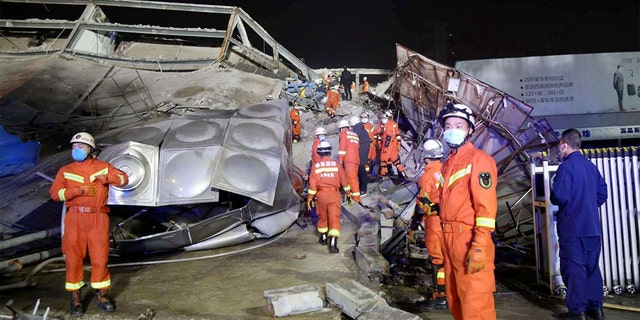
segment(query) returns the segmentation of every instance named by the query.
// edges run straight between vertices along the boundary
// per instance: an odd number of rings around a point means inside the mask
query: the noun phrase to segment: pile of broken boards
[[[407,224],[415,208],[415,198],[418,192],[417,183],[410,181],[399,181],[389,177],[385,177],[377,183],[371,183],[366,196],[362,197],[361,203],[342,203],[343,215],[349,218],[357,227],[354,252],[355,261],[362,274],[371,282],[367,286],[351,279],[341,279],[334,283],[326,283],[326,303],[340,309],[343,313],[353,319],[420,319],[419,316],[392,306],[406,303],[407,295],[398,296],[393,293],[394,287],[400,288],[410,286],[416,294],[409,295],[412,303],[424,301],[434,293],[430,267],[427,262],[428,254],[423,247],[407,243]],[[265,291],[264,296],[267,301],[267,309],[271,316],[278,317],[320,311],[326,305],[318,288],[308,285],[301,285],[292,287]],[[382,287],[382,296],[370,288]],[[413,276],[407,277],[409,271]]]

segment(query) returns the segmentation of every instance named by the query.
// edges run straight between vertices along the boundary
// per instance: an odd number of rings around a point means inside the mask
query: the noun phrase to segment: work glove
[[[349,204],[353,203],[352,202],[352,197],[350,192],[346,192],[344,196],[344,201],[345,201]]]
[[[313,208],[311,207],[315,207],[315,200],[314,202],[313,197],[309,197],[307,200],[307,208],[309,211]]]
[[[467,274],[473,274],[480,271],[484,269],[486,260],[486,255],[484,247],[480,245],[474,241],[471,246],[470,250],[469,250],[466,263],[467,263]]]
[[[109,180],[108,175],[100,175],[95,177],[95,181],[103,185],[107,185],[109,184]]]
[[[95,196],[97,192],[97,186],[93,185],[83,185],[83,186],[72,188],[67,189],[66,193],[67,193],[68,198],[70,199],[74,198],[78,196]]]

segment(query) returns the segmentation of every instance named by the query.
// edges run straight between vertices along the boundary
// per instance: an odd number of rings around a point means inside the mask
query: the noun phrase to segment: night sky
[[[319,1],[301,0],[297,1],[224,1],[215,3],[241,7],[277,40],[298,57],[302,58],[313,68],[342,66],[392,68],[396,64],[395,43],[400,44],[439,62],[453,66],[457,60],[465,60],[544,55],[636,51],[640,51],[640,0],[607,1],[595,6],[584,1],[485,0],[471,1],[384,1],[380,0],[358,1]],[[268,6],[263,3],[277,3]]]
[[[446,65],[454,66],[456,61],[467,60],[545,55],[640,51],[640,0],[603,1],[595,5],[585,1],[563,0],[530,0],[422,1],[418,0],[396,1],[371,0],[367,1],[329,0],[264,0],[208,1],[202,0],[174,1],[169,2],[212,4],[241,7],[282,45],[313,68],[350,66],[357,67],[391,69],[396,65],[395,44],[399,44]],[[148,10],[133,11],[129,9],[122,11],[114,7],[103,7],[110,21],[116,23],[142,24],[181,27],[225,28],[229,16],[217,15],[222,19],[212,26],[212,15],[168,11],[164,14],[147,15]],[[39,10],[51,17],[51,8],[41,4],[32,4],[29,10],[18,10],[23,18],[32,17],[34,12]],[[0,16],[7,15],[14,7],[11,3],[0,4]],[[75,6],[75,19],[79,16],[84,6]],[[253,43],[254,47],[260,47],[260,43]]]

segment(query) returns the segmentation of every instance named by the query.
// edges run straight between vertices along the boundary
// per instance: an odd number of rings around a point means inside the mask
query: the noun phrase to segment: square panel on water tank
[[[219,191],[213,186],[212,179],[217,161],[220,146],[192,147],[185,147],[165,148],[164,145],[160,152],[159,177],[159,186],[158,205],[183,204],[213,202],[217,202],[219,198]]]
[[[221,145],[224,135],[225,130],[228,124],[229,119],[221,119],[204,118],[200,119],[178,119],[174,121],[171,127],[166,135],[161,148],[167,148],[195,146],[204,147],[208,146]]]
[[[225,146],[222,149],[219,156],[219,162],[213,177],[214,185],[220,189],[247,196],[258,201],[271,205],[273,204],[277,184],[280,165],[280,159],[259,153]]]
[[[137,126],[124,128],[111,131],[96,138],[96,142],[101,145],[112,145],[129,141],[133,141],[154,146],[160,146],[167,132],[171,126],[173,121],[172,119],[169,119],[158,122]]]
[[[282,148],[284,148],[284,127],[280,124],[276,122],[258,119],[239,118],[235,117],[230,120],[223,144],[226,146],[232,146],[261,153],[265,153],[276,157],[280,157]]]
[[[131,141],[109,146],[102,150],[99,158],[110,163],[127,174],[130,182],[125,186],[121,187],[110,186],[109,190],[109,195],[107,203],[111,205],[128,205],[155,206],[156,204],[158,173],[158,167],[159,147],[148,145],[136,142]]]
[[[288,116],[288,105],[286,99],[279,99],[252,105],[250,106],[239,108],[236,113],[236,116],[250,118],[266,119],[271,120],[282,123],[286,120],[286,116]]]

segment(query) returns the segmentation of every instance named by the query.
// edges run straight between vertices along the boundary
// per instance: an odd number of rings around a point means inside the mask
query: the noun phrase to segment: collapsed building
[[[41,151],[52,156],[22,174],[5,177],[0,182],[4,208],[20,219],[40,210],[49,210],[46,179],[67,159],[51,141],[59,144],[76,131],[99,132],[103,159],[129,168],[133,183],[123,189],[111,189],[110,206],[119,207],[128,215],[114,229],[114,248],[120,255],[178,250],[197,250],[227,246],[280,233],[298,218],[303,174],[292,163],[287,99],[265,100],[266,96],[279,97],[288,77],[316,81],[321,75],[284,48],[239,7],[146,2],[97,0],[65,3],[47,2],[50,6],[74,7],[75,20],[0,19],[4,36],[0,41],[2,82],[0,110],[3,127],[25,139],[42,141]],[[539,279],[555,291],[562,290],[554,247],[553,209],[547,201],[549,181],[536,174],[541,161],[554,165],[557,136],[547,120],[532,118],[530,105],[463,72],[431,60],[400,45],[396,46],[398,64],[387,82],[379,85],[371,99],[382,102],[369,108],[392,108],[404,124],[402,158],[411,179],[384,196],[400,204],[386,222],[406,219],[412,212],[416,187],[412,180],[421,170],[421,140],[441,137],[436,115],[448,101],[464,103],[472,108],[480,120],[471,142],[495,158],[499,172],[499,206],[496,239],[508,247],[534,238]],[[639,286],[637,248],[625,247],[623,239],[637,241],[639,223],[622,219],[620,212],[637,212],[639,192],[609,206],[617,215],[608,224],[627,222],[626,234],[612,233],[611,253],[602,264],[612,271],[605,284],[612,290],[626,286],[629,293]],[[137,11],[174,11],[223,16],[221,28],[186,28],[122,23],[114,19],[121,8]],[[638,186],[637,148],[620,167],[631,172],[622,190]],[[398,234],[388,236],[381,226],[382,247],[375,249],[389,254],[400,243]],[[60,255],[54,250],[47,250],[41,257]],[[15,271],[7,259],[2,269]],[[27,1],[5,1],[35,7]],[[268,46],[260,48],[251,45],[260,41]],[[3,221],[11,229],[16,221]],[[176,216],[190,218],[177,221]]]

